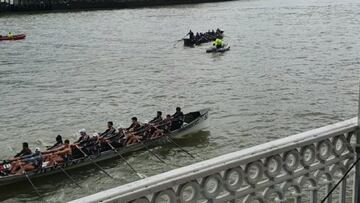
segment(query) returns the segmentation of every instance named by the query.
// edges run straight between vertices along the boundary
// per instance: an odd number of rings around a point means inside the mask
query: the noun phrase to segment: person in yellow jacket
[[[10,31],[7,36],[9,38],[13,38],[13,35]]]
[[[223,47],[223,41],[222,40],[217,38],[213,43],[213,44],[216,48],[220,48]]]

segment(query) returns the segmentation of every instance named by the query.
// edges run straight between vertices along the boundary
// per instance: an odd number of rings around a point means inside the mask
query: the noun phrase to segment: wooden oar
[[[69,174],[65,171],[61,165],[59,165],[58,164],[55,160],[55,164],[58,165],[57,168],[58,166],[64,174],[76,185],[80,188],[82,188]]]
[[[106,141],[106,142],[117,155],[131,168],[139,178],[144,179],[142,178],[146,178],[146,176],[139,173],[134,169],[136,168],[133,168],[131,164],[117,151],[110,143],[111,142]]]
[[[194,159],[196,158],[191,154],[191,153],[184,149],[173,140],[170,136],[170,133],[167,137],[169,141],[175,145],[181,150],[187,154]]]
[[[79,146],[75,145],[84,156],[89,158],[92,163],[103,172],[108,176],[113,179],[115,179],[108,173],[100,166],[88,155],[82,150]]]
[[[26,171],[23,169],[24,170],[23,173],[24,173],[26,178],[31,185],[32,187],[39,197],[41,197],[41,196],[38,190],[31,180]]]
[[[166,164],[166,162],[162,159],[155,153],[150,150],[143,142],[136,137],[136,135],[132,135],[135,136],[135,139],[142,144],[149,153],[150,153],[163,163]]]
[[[182,38],[182,39],[177,40],[173,46],[174,48],[176,45],[176,44],[183,40],[184,40],[184,39],[188,34],[189,36],[189,33],[187,34],[183,37]]]

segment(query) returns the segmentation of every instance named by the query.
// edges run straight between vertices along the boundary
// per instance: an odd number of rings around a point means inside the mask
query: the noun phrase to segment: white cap
[[[40,149],[41,148],[37,147],[36,146],[35,151],[40,151]]]
[[[79,129],[79,133],[86,133],[86,129],[81,129],[80,131]]]
[[[93,137],[96,137],[100,135],[97,133],[95,133],[94,132]]]

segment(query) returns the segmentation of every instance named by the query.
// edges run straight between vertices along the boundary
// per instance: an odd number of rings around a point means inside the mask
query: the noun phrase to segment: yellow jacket
[[[214,46],[223,46],[223,41],[220,39],[216,39],[213,43]]]

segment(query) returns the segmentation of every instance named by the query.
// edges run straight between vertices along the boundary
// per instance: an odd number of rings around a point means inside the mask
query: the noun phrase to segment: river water
[[[136,116],[142,121],[151,119],[157,110],[172,114],[176,106],[181,106],[184,112],[211,107],[210,127],[205,131],[177,142],[198,157],[194,160],[190,159],[178,149],[170,145],[154,149],[170,164],[163,165],[145,151],[134,153],[127,159],[139,172],[149,176],[202,160],[356,116],[358,95],[360,51],[359,42],[360,24],[360,2],[356,0],[337,1],[333,0],[252,0],[190,5],[134,9],[0,15],[0,32],[27,33],[27,40],[0,43],[0,159],[6,159],[21,149],[21,143],[27,140],[32,148],[52,143],[58,133],[74,141],[77,131],[85,127],[89,133],[105,130],[107,120],[113,120],[116,126],[129,126],[131,116]],[[133,181],[138,179],[121,160],[113,160],[101,164],[116,180],[109,179],[96,168],[90,167],[69,172],[84,189],[79,189],[61,174],[34,182],[47,202],[64,202]],[[194,48],[184,48],[181,43],[174,43],[190,30],[205,31],[218,27],[226,31],[225,42],[231,44],[231,50],[223,54],[206,54],[205,50],[209,44]],[[7,202],[39,202],[38,198],[27,182],[0,189],[0,200]]]

